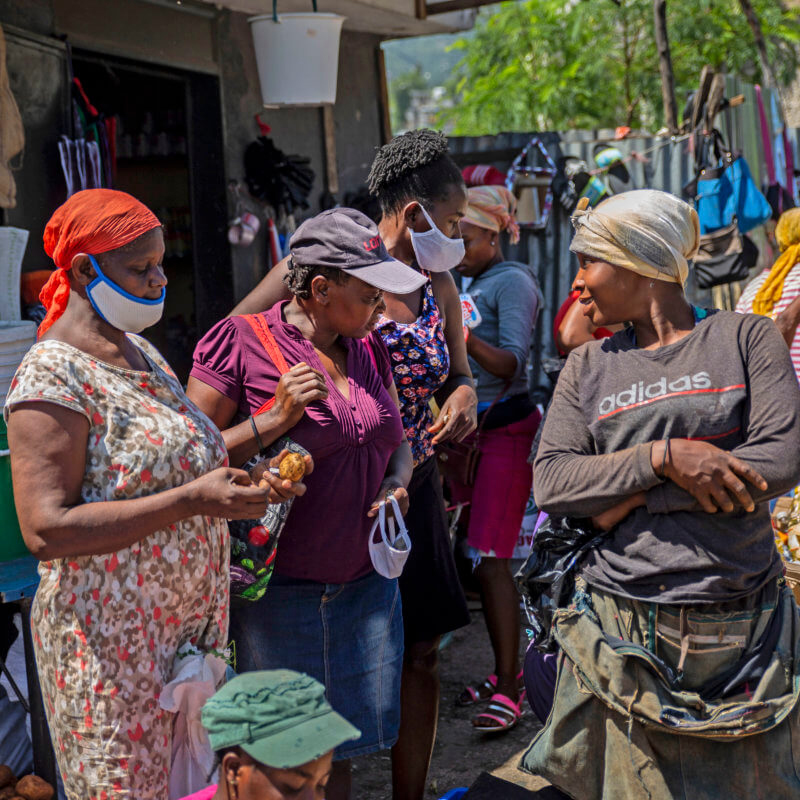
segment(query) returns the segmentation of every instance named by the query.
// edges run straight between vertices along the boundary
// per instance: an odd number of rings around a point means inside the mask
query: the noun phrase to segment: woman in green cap
[[[320,800],[324,799],[331,770],[334,747],[360,737],[360,731],[334,710],[326,699],[323,685],[307,675],[289,670],[270,670],[245,673],[231,680],[206,702],[202,712],[202,720],[219,763],[219,783],[182,800]]]

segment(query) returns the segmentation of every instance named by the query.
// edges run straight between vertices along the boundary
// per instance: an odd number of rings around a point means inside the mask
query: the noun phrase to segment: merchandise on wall
[[[187,106],[185,82],[178,77],[144,70],[87,54],[76,54],[73,58],[75,77],[73,99],[77,91],[75,128],[78,133],[77,140],[96,146],[101,162],[101,183],[132,194],[153,210],[163,224],[165,249],[163,265],[168,282],[164,314],[161,321],[142,334],[158,347],[181,379],[186,380],[191,366],[191,353],[196,340],[195,287],[193,256],[193,232],[189,158],[187,152]]]

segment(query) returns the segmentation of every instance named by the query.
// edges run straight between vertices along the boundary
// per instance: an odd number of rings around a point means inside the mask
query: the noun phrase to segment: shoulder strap
[[[376,371],[378,370],[376,358],[372,345],[370,341],[370,335],[363,340],[368,352],[372,364]]]
[[[262,315],[258,314],[252,314],[250,315],[242,315],[243,317],[251,327],[266,351],[281,374],[284,374],[289,371],[289,367],[279,348],[275,339]],[[257,415],[269,410],[274,404],[275,398],[273,397],[264,403],[254,414]]]

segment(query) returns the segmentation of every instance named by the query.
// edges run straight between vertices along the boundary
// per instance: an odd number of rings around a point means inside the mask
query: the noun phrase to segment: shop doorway
[[[72,53],[73,70],[91,104],[107,119],[114,119],[116,130],[110,147],[113,187],[130,193],[152,208],[164,225],[166,251],[163,265],[168,281],[164,315],[160,323],[142,334],[156,345],[184,383],[188,376],[194,344],[206,329],[229,311],[233,303],[230,255],[226,237],[227,210],[223,166],[223,145],[218,80],[213,76],[171,70],[77,50]]]

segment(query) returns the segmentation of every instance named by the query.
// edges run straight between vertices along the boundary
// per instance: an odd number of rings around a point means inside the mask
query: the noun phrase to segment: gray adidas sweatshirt
[[[756,591],[770,578],[780,574],[782,567],[773,541],[767,500],[792,488],[800,479],[800,394],[787,347],[771,319],[728,312],[712,312],[683,339],[655,350],[636,349],[628,331],[621,331],[609,339],[587,343],[572,353],[562,371],[545,424],[534,468],[534,491],[537,504],[547,512],[588,517],[639,491],[647,491],[647,505],[631,513],[590,556],[582,572],[589,583],[612,593],[661,603],[687,603],[732,600]],[[650,463],[650,442],[668,437],[702,439],[731,452],[761,473],[770,485],[764,494],[748,486],[757,504],[755,512],[705,513],[691,495],[672,482],[659,480]]]

